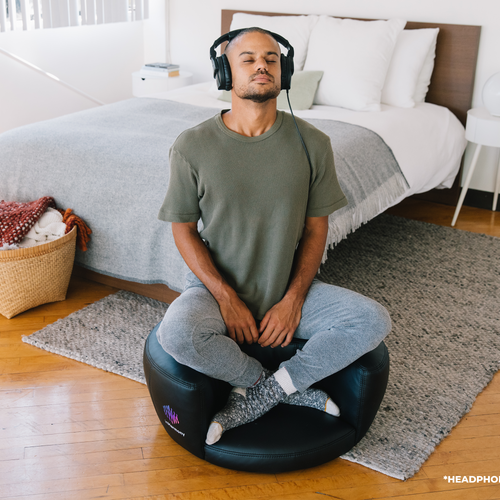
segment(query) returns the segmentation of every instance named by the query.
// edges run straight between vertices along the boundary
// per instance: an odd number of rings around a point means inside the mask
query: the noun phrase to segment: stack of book
[[[179,76],[179,65],[168,63],[163,63],[159,62],[157,63],[152,63],[146,64],[141,68],[140,73],[141,78],[151,77],[155,78],[162,77],[166,76],[171,77]]]

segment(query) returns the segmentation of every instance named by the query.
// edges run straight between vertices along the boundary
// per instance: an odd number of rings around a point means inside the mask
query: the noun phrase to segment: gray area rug
[[[393,320],[393,330],[386,340],[391,359],[391,370],[386,394],[373,425],[360,443],[343,457],[398,479],[406,479],[415,474],[434,448],[470,409],[477,395],[488,383],[499,368],[500,346],[498,305],[500,301],[500,239],[381,214],[332,249],[320,275],[322,280],[358,291],[377,300],[387,307]],[[36,346],[124,376],[143,383],[142,362],[143,346],[148,333],[161,318],[167,308],[165,304],[130,293],[121,291],[69,316],[22,340]]]

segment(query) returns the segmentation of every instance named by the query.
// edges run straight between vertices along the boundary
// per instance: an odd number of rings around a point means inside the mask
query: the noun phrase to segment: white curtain
[[[16,30],[42,29],[93,24],[134,21],[149,18],[149,9],[148,0],[18,0],[21,8],[16,8],[16,0],[0,0],[0,32]]]

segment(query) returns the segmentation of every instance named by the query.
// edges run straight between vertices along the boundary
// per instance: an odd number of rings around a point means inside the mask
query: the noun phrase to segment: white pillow
[[[305,62],[310,35],[313,28],[317,23],[319,16],[312,15],[306,16],[267,16],[236,13],[233,17],[230,28],[232,30],[253,27],[259,27],[283,36],[294,48],[294,63],[295,71],[302,71]],[[282,48],[283,54],[288,52]]]
[[[338,19],[322,15],[311,33],[304,71],[323,70],[324,75],[319,85],[314,104],[337,106],[360,111],[379,111],[381,94],[397,37],[404,28],[406,21],[399,19],[393,19],[386,21],[360,21],[348,19]]]
[[[429,49],[420,74],[418,79],[414,96],[415,103],[424,102],[427,94],[431,79],[434,67],[435,55],[436,49],[437,39],[439,28],[436,28],[435,31],[434,38]]]
[[[413,30],[403,30],[398,36],[395,47],[382,92],[381,102],[387,104],[398,107],[407,108],[414,107],[415,103],[414,97],[417,86],[417,82],[423,68],[425,60],[433,43],[435,47],[437,29],[415,29]]]

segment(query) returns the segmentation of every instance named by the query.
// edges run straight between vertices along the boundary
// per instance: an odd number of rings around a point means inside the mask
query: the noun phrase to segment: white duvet
[[[294,111],[295,115],[305,119],[331,119],[358,125],[371,130],[378,134],[392,150],[410,187],[402,198],[436,188],[451,187],[460,167],[461,159],[467,143],[464,128],[455,115],[446,108],[428,103],[419,103],[413,108],[399,108],[381,104],[381,112],[360,112],[329,106],[313,105],[311,109]],[[207,82],[149,96],[196,105],[221,109],[230,107],[230,103],[218,99],[219,91],[214,91],[212,82]]]

